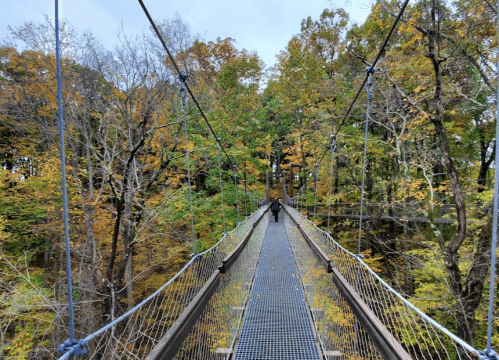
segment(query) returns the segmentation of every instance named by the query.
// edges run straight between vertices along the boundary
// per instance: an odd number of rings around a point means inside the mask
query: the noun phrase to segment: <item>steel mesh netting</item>
[[[255,221],[269,209],[265,207],[260,207],[229,233],[225,234],[219,242],[211,248],[191,259],[185,267],[152,295],[149,301],[143,301],[132,314],[123,316],[115,322],[87,336],[83,341],[88,342],[87,350],[87,359],[144,359],[155,345],[164,335],[192,300],[204,284],[219,267],[226,256],[244,239],[251,229]],[[254,230],[255,234],[252,238],[256,238],[261,231],[261,225]],[[223,280],[221,288],[227,288],[227,280]],[[238,280],[237,276],[228,275],[227,279],[233,277]],[[67,352],[60,360],[68,358]],[[234,269],[238,269],[238,265],[233,265]],[[267,215],[262,220],[268,219]],[[249,247],[254,249],[254,244]]]
[[[192,359],[212,359],[216,360],[229,358],[237,333],[240,327],[245,305],[250,291],[263,241],[269,221],[270,215],[267,213],[256,227],[250,239],[237,259],[225,274],[221,274],[220,283],[217,290],[208,303],[198,320],[174,358],[175,360]],[[242,232],[242,238],[248,233]]]
[[[349,252],[333,240],[329,234],[318,228],[305,217],[290,206],[285,207],[300,226],[309,236],[331,259],[332,266],[336,267],[350,285],[382,323],[401,344],[413,359],[476,359],[478,352],[417,309],[387,284],[353,253]],[[305,270],[304,281],[312,283],[313,293],[307,292],[307,296],[312,298],[316,307],[324,309],[328,314],[328,303],[323,300],[319,289],[329,286],[334,289],[333,279],[323,283],[320,277],[308,274]],[[334,318],[326,316],[317,322],[318,330],[324,332],[334,331]],[[305,246],[296,244],[299,258],[310,259],[310,251]],[[310,262],[311,273],[318,272],[317,267],[321,264],[313,264],[311,260],[304,260]],[[343,331],[352,331],[353,321],[349,327],[344,324]],[[342,298],[333,292],[338,290],[331,289],[329,296]],[[335,338],[336,334],[324,335],[329,340]],[[344,323],[350,315],[345,314]],[[298,236],[290,236],[291,240]]]
[[[346,359],[384,359],[365,331],[357,322],[355,316],[349,306],[332,281],[332,275],[326,272],[324,268],[324,263],[319,260],[305,240],[297,227],[289,216],[284,215],[284,224],[291,246],[306,296],[312,315],[317,334],[320,336],[321,345],[328,358],[333,359],[341,358]]]

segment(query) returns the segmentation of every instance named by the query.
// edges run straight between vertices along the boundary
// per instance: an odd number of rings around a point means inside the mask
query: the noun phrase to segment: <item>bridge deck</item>
[[[275,223],[272,218],[266,233],[261,254],[256,271],[256,275],[242,327],[234,358],[235,360],[250,359],[268,360],[279,359],[298,359],[303,360],[322,359],[311,320],[310,315],[284,226],[282,222]]]

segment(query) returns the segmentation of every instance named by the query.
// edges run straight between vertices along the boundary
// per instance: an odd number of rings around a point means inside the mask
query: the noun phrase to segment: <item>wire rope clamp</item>
[[[79,340],[81,341],[74,340],[72,341],[69,339],[58,346],[58,351],[64,354],[68,353],[71,349],[73,350],[72,355],[80,356],[87,355],[87,351],[88,341],[84,340]]]
[[[369,66],[367,67],[366,68],[366,73],[369,74],[373,74],[375,72],[375,68]]]
[[[355,260],[359,261],[364,259],[365,257],[364,255],[360,254],[356,255],[354,255]]]
[[[478,354],[478,359],[481,360],[499,360],[499,355],[494,350],[490,349],[485,349],[487,350],[481,351]]]
[[[185,82],[188,76],[187,73],[180,73],[179,76],[181,88],[180,89],[180,93],[182,100],[182,105],[185,106],[186,104],[186,86]]]
[[[336,143],[336,135],[330,135],[330,144],[331,150],[332,152],[336,151],[337,146]]]

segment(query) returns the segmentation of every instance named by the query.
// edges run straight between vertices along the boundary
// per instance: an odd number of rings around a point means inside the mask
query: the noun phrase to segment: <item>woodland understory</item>
[[[485,348],[490,268],[497,81],[497,6],[485,0],[442,1],[422,0],[408,6],[373,75],[365,195],[367,220],[361,245],[368,264],[411,302],[479,350]],[[70,231],[77,339],[100,328],[159,288],[187,262],[192,250],[180,86],[175,70],[152,32],[135,36],[121,29],[119,46],[109,51],[90,33],[78,34],[67,23],[62,26],[62,73]],[[237,199],[231,163],[222,156],[221,163],[226,230],[224,229],[216,141],[190,98],[187,103],[188,143],[192,181],[196,253],[209,247],[238,223],[238,213],[250,214],[254,200],[264,195],[266,174],[273,164],[286,175],[289,196],[298,194],[329,144],[399,10],[400,3],[378,1],[363,24],[354,24],[343,9],[328,10],[302,21],[301,30],[278,55],[274,66],[268,69],[255,52],[237,49],[232,38],[209,41],[190,33],[189,26],[179,16],[158,22],[164,38],[225,149],[239,168]],[[0,359],[52,359],[57,356],[56,347],[68,337],[68,297],[65,270],[53,25],[49,19],[42,23],[25,23],[0,43]],[[330,203],[333,214],[358,214],[361,190],[366,104],[364,91],[335,139],[338,147],[333,160],[328,153],[318,170],[318,213],[326,213]],[[331,230],[337,242],[356,252],[358,220],[331,218]],[[313,184],[308,185],[307,211],[313,220]],[[493,344],[499,345],[499,316],[495,316]],[[328,219],[317,215],[315,222],[326,229]],[[280,196],[275,182],[270,196]],[[382,220],[379,216],[397,217],[397,221]]]

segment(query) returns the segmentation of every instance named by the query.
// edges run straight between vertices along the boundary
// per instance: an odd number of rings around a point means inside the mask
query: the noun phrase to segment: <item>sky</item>
[[[272,66],[276,61],[275,56],[283,50],[292,36],[299,33],[301,21],[309,16],[313,19],[318,19],[323,9],[344,7],[353,20],[359,23],[363,22],[370,11],[372,0],[338,0],[334,2],[325,0],[199,0],[142,0],[155,21],[173,18],[177,12],[183,20],[188,23],[192,34],[199,34],[205,41],[214,41],[217,37],[224,38],[230,37],[236,40],[235,46],[239,49],[256,50],[267,66]],[[141,34],[149,29],[148,21],[137,0],[59,0],[60,15],[70,22],[78,32],[89,30],[110,49],[117,43],[117,34],[121,20],[128,35]],[[43,21],[45,13],[54,18],[54,0],[18,0],[4,2],[0,16],[0,40],[8,35],[7,26],[17,27],[26,22],[38,22]]]

